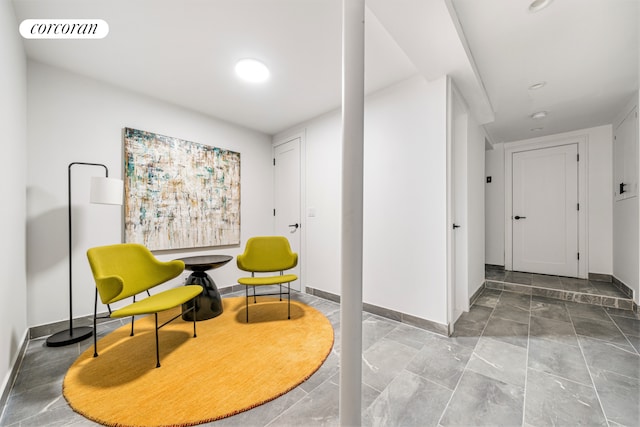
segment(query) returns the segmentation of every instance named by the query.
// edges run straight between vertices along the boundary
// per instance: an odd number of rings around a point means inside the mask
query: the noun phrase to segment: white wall
[[[587,169],[588,191],[588,273],[613,274],[612,253],[612,183],[612,129],[611,125],[595,127],[542,137],[518,141],[513,143],[539,143],[579,136],[585,136],[587,141],[588,161]],[[494,239],[493,233],[499,234],[498,228],[504,230],[504,205],[500,206],[500,202],[493,191],[502,188],[504,193],[504,182],[500,183],[496,182],[496,186],[487,195],[492,198],[487,200],[486,206],[487,224],[487,239],[494,243],[487,245],[487,263],[500,265],[504,265],[504,249]],[[488,154],[487,174],[493,176],[501,167],[504,172],[504,157],[499,153]],[[501,248],[503,255],[499,255]]]
[[[485,152],[485,175],[491,177],[491,183],[485,183],[485,256],[486,264],[504,266],[505,262],[505,257],[504,252],[505,248],[504,215],[505,192],[504,169],[504,143],[498,143],[493,145],[493,149],[489,150]]]
[[[420,77],[415,77],[366,97],[365,107],[365,144],[363,297],[365,302],[440,323],[446,322],[446,78],[428,84]],[[317,216],[306,219],[305,276],[303,285],[340,295],[340,256],[341,120],[340,111],[334,111],[275,136],[277,140],[287,134],[306,129],[306,209],[313,208]]]
[[[640,238],[639,223],[639,196],[613,201],[613,275],[633,290],[636,303],[640,302],[640,265],[639,242]],[[619,114],[613,125],[614,130],[633,108],[638,106],[638,94],[636,94]],[[640,150],[636,149],[636,153],[640,153]],[[635,162],[640,162],[637,158]]]
[[[39,63],[28,62],[29,131],[28,136],[28,271],[28,322],[30,326],[68,319],[67,196],[67,165],[73,161],[104,163],[109,167],[111,177],[122,177],[123,154],[122,128],[130,127],[241,152],[241,210],[242,244],[238,247],[162,252],[157,255],[162,259],[206,253],[221,253],[235,255],[241,251],[247,238],[253,235],[271,233],[273,193],[272,183],[271,140],[269,136],[249,130],[90,79]],[[120,242],[122,234],[121,207],[88,204],[88,190],[82,186],[88,176],[104,174],[101,168],[75,166],[73,170],[74,316],[93,313],[94,283],[84,254],[90,246]],[[240,273],[232,262],[211,273],[219,288],[235,284]],[[168,286],[180,285],[190,272],[186,272]]]
[[[368,97],[365,109],[365,132],[363,296],[365,302],[440,323],[447,324],[446,293],[447,274],[446,267],[447,199],[446,188],[446,77],[428,83],[419,76],[391,87]]]
[[[1,234],[0,245],[0,394],[5,390],[11,368],[15,361],[27,330],[27,292],[25,255],[26,177],[27,109],[26,74],[26,58],[18,31],[12,3],[8,1],[0,1],[0,61],[2,69],[0,73],[0,111],[2,135],[0,142],[4,161],[0,171],[0,222]]]

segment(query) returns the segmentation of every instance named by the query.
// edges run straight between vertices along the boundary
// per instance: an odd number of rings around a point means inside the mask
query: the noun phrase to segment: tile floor
[[[506,271],[501,267],[487,265],[485,269],[486,287],[491,289],[506,290],[538,296],[544,296],[557,299],[628,310],[637,309],[631,297],[631,290],[627,288],[628,294],[624,292],[610,281],[589,280],[567,277],[527,273],[511,271]]]
[[[472,426],[489,425],[522,426],[579,425],[639,426],[640,420],[640,317],[634,312],[485,288],[468,313],[459,318],[453,338],[445,337],[367,313],[363,314],[363,426]],[[29,341],[23,362],[0,422],[0,426],[96,426],[71,410],[61,395],[61,383],[67,368],[84,349],[91,345],[91,340],[67,347],[46,348],[43,339]],[[206,425],[213,426],[338,426],[338,393],[340,340],[339,304],[305,294],[294,294],[296,298],[321,310],[331,320],[336,332],[336,344],[325,364],[307,381],[286,395],[252,410]],[[99,334],[104,334],[121,324],[119,320],[99,325]]]

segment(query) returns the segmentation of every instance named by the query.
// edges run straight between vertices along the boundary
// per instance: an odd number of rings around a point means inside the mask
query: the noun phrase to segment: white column
[[[340,403],[339,410],[341,426],[361,426],[361,393],[362,375],[361,371],[362,337],[362,262],[363,240],[363,159],[364,107],[364,0],[343,0],[343,59],[342,108],[342,237],[341,312]]]

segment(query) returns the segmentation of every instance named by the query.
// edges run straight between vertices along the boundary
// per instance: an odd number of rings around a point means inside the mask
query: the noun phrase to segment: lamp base
[[[76,328],[64,330],[54,334],[48,337],[46,341],[46,345],[50,347],[56,347],[68,345],[81,341],[92,336],[93,334],[93,327],[77,327]]]

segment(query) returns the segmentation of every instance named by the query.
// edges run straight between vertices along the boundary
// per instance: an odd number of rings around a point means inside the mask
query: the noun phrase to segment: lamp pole
[[[69,286],[69,329],[58,332],[48,337],[46,341],[46,346],[55,347],[69,345],[83,340],[93,335],[93,328],[85,326],[73,328],[73,324],[72,293],[73,289],[72,282],[72,212],[71,195],[71,185],[72,167],[76,165],[93,166],[103,167],[105,171],[105,177],[108,178],[108,169],[106,165],[97,163],[77,162],[71,162],[68,167],[68,242]]]

